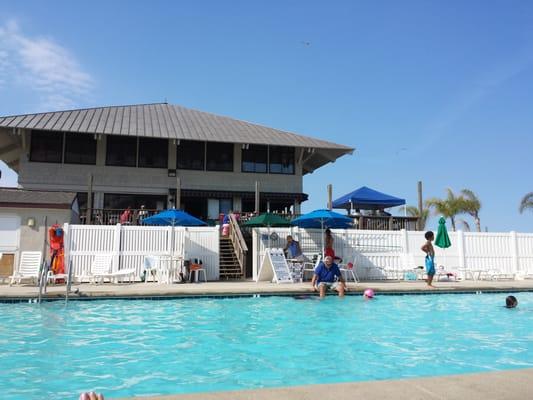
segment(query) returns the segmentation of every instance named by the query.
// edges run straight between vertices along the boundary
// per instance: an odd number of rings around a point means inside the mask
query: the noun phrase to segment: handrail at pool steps
[[[248,249],[238,223],[236,216],[232,213],[229,218],[230,222],[230,228],[229,235],[234,248],[235,254],[239,263],[241,271],[241,276],[244,276],[245,271],[246,255]]]

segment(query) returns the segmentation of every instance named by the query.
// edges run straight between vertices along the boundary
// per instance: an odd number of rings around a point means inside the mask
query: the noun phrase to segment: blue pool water
[[[109,397],[194,392],[415,377],[533,367],[533,293],[518,293],[519,309],[509,310],[503,307],[505,294],[478,294],[382,296],[373,301],[365,301],[357,295],[344,298],[330,297],[324,300],[296,300],[290,297],[232,298],[216,299],[79,301],[70,303],[54,302],[41,304],[0,304],[0,390],[3,399],[53,399],[76,398],[81,391],[95,390]]]

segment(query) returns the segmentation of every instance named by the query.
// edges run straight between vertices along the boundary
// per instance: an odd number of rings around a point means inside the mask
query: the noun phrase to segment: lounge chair
[[[112,270],[112,266],[113,256],[108,254],[106,255],[96,255],[91,264],[90,273],[88,277],[90,283],[96,283],[101,282],[102,284],[107,277],[110,281],[113,277]]]
[[[437,267],[435,278],[435,281],[441,281],[442,278],[446,278],[446,280],[451,281],[457,281],[458,279],[458,274],[455,272],[446,269],[444,266],[441,265]]]
[[[23,279],[33,279],[36,284],[39,280],[40,269],[42,262],[42,253],[38,251],[25,251],[21,253],[21,255],[18,270],[11,276],[9,277],[11,286],[14,282],[20,284]]]
[[[304,262],[302,273],[302,281],[305,281],[305,273],[308,272],[312,272],[314,275],[314,271],[321,261],[321,257],[319,254],[315,254],[312,258],[312,261]]]

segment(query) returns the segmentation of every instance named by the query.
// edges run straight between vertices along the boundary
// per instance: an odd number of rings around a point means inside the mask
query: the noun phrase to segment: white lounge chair
[[[39,274],[42,261],[42,253],[38,251],[23,251],[21,254],[18,270],[10,277],[10,285],[16,282],[16,283],[20,284],[23,279],[32,279],[37,283],[39,279]]]
[[[100,282],[103,283],[106,278],[112,280],[112,267],[113,255],[96,255],[92,262],[90,272],[89,279],[90,283],[96,283]]]
[[[152,278],[152,282],[156,281],[160,272],[160,257],[155,255],[148,255],[144,257],[143,264],[143,269],[145,273],[145,282],[149,281],[150,277]]]
[[[353,262],[348,262],[345,264],[339,264],[339,268],[342,274],[346,275],[345,276],[345,280],[348,281],[350,276],[353,278],[354,283],[360,282],[356,271],[356,257],[353,257]]]

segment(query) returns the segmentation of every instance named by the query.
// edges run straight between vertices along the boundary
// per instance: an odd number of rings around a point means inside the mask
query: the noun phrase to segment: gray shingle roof
[[[37,129],[72,132],[94,133],[176,139],[183,139],[256,144],[269,144],[274,145],[342,150],[346,153],[353,152],[352,148],[326,141],[271,128],[248,122],[164,103],[105,107],[12,116],[0,117],[0,127],[11,128]]]
[[[61,206],[66,206],[60,208],[70,208],[76,196],[76,193],[68,192],[40,191],[11,188],[0,188],[0,204],[5,206],[9,204],[33,204],[37,206],[44,206],[48,205]]]

